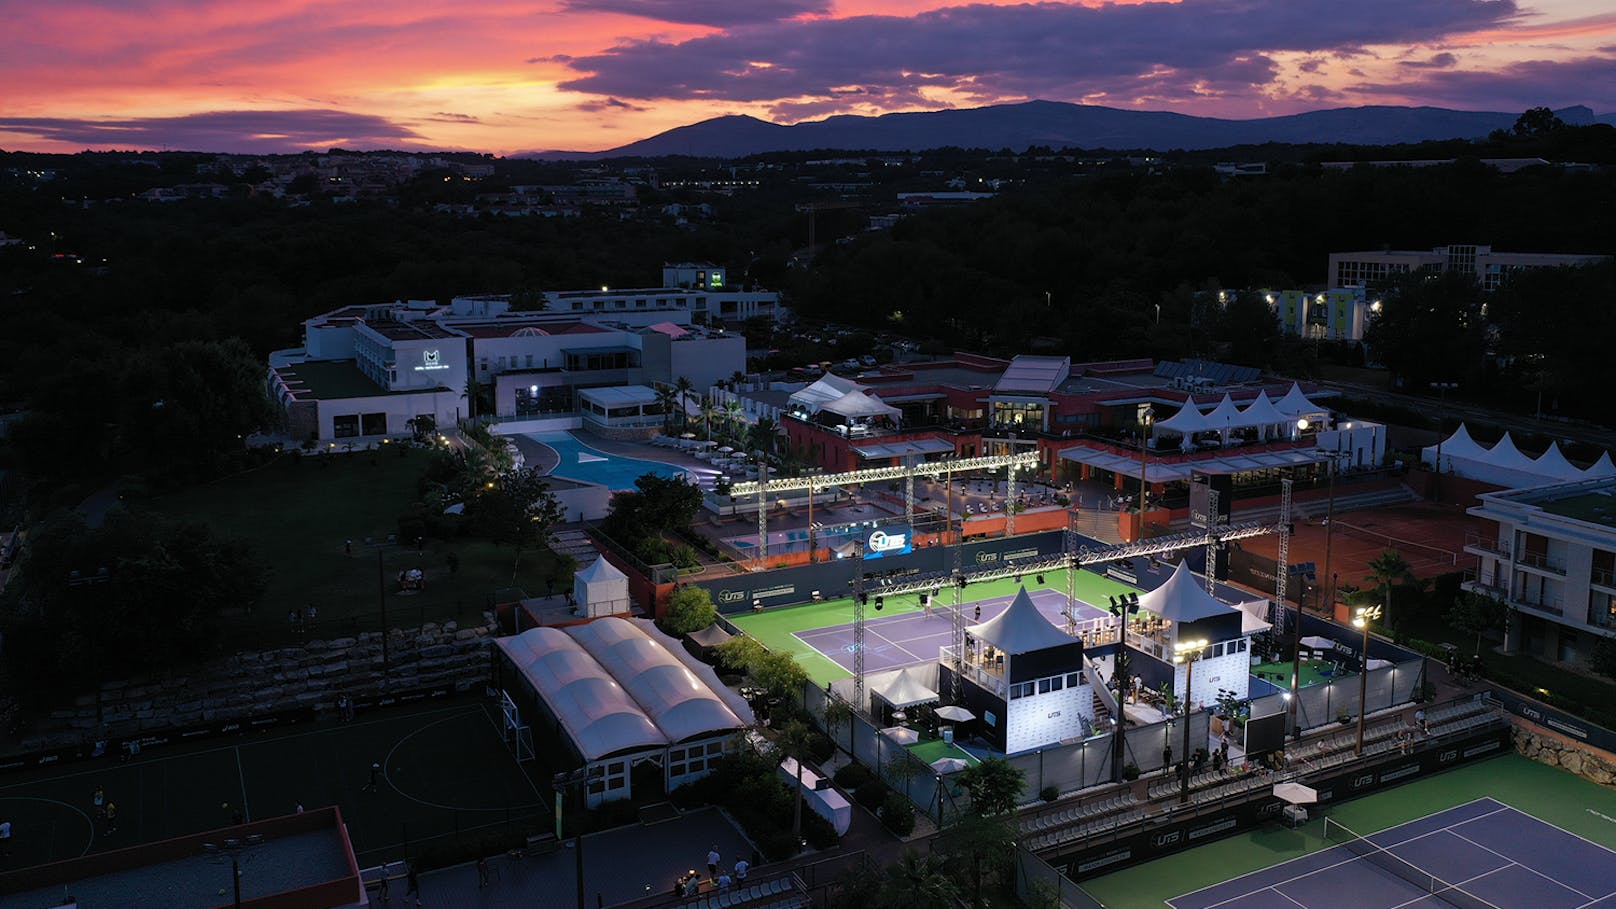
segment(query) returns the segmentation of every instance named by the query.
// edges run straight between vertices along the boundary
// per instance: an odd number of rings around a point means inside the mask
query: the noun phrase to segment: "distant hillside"
[[[1384,145],[1454,138],[1482,138],[1494,130],[1511,128],[1520,112],[1464,111],[1431,107],[1378,106],[1324,110],[1272,118],[1234,120],[1033,100],[1025,103],[946,111],[889,114],[877,117],[841,116],[784,126],[745,116],[726,116],[691,124],[601,153],[539,152],[528,156],[554,159],[684,155],[700,157],[735,157],[763,152],[826,149],[913,151],[949,146],[1021,150],[1031,146],[1126,149],[1206,149],[1267,142]],[[1595,116],[1589,108],[1576,105],[1556,112],[1568,125],[1616,121],[1616,115]]]

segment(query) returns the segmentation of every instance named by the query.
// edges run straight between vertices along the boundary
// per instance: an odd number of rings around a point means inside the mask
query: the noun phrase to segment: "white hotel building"
[[[304,347],[273,352],[269,358],[268,386],[292,438],[325,441],[409,435],[413,418],[429,414],[442,427],[472,413],[466,394],[470,378],[493,392],[495,419],[528,419],[575,414],[582,389],[668,384],[687,377],[696,389],[705,389],[745,368],[745,341],[740,334],[692,323],[696,314],[688,309],[648,307],[597,313],[511,312],[509,297],[458,297],[445,307],[428,300],[344,307],[304,321]]]

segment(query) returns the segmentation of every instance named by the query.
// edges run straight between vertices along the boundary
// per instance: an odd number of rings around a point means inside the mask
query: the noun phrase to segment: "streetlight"
[[[1145,536],[1145,514],[1147,490],[1146,473],[1146,459],[1148,452],[1148,442],[1153,422],[1154,411],[1151,405],[1145,404],[1140,412],[1140,417],[1142,429],[1140,440],[1141,458],[1141,475],[1140,488],[1138,540],[1143,540]]]
[[[1175,641],[1174,646],[1174,663],[1184,663],[1186,671],[1186,681],[1184,703],[1184,714],[1183,743],[1180,803],[1187,804],[1189,800],[1190,762],[1190,717],[1193,663],[1200,652],[1204,651],[1209,644],[1204,638],[1187,641]]]
[[[1380,605],[1357,608],[1352,624],[1362,630],[1362,648],[1360,652],[1360,707],[1357,728],[1355,755],[1361,756],[1363,751],[1366,708],[1367,678],[1369,661],[1367,651],[1369,640],[1369,627],[1371,621],[1380,617],[1382,612]]]
[[[218,843],[202,843],[204,855],[217,858],[228,858],[231,863],[233,887],[233,906],[238,909],[242,906],[240,865],[243,854],[264,844],[263,834],[251,834],[243,838],[230,838]]]
[[[1429,387],[1440,392],[1440,403],[1437,414],[1438,434],[1438,441],[1436,449],[1436,462],[1434,466],[1434,473],[1433,486],[1435,500],[1441,502],[1440,480],[1442,472],[1441,451],[1445,429],[1445,396],[1447,391],[1459,387],[1457,382],[1432,382]]]

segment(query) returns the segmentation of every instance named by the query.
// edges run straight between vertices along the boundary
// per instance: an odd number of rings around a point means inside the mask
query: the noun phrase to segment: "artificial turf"
[[[1256,664],[1251,669],[1252,675],[1258,676],[1284,688],[1289,688],[1292,670],[1292,662],[1287,661]],[[1329,667],[1328,663],[1303,660],[1301,664],[1300,686],[1304,687],[1329,681],[1333,676],[1326,676],[1319,671],[1321,667]]]
[[[851,596],[828,601],[767,609],[759,612],[729,617],[735,625],[772,650],[791,653],[814,681],[822,685],[849,676],[848,671],[795,636],[795,632],[842,625],[853,622],[853,604]],[[1013,578],[970,585],[963,593],[965,603],[1014,594],[1020,586],[1066,591],[1066,570],[1043,572],[1044,584],[1037,584],[1034,576],[1024,577],[1019,585]],[[1104,609],[1110,596],[1139,591],[1136,588],[1091,571],[1079,570],[1076,576],[1075,590],[1078,599]],[[918,593],[886,597],[882,613],[867,610],[866,618],[920,611]]]

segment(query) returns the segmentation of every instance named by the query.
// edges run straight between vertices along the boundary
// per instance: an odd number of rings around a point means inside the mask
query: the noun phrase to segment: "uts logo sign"
[[[1182,836],[1182,830],[1169,833],[1156,835],[1153,840],[1153,845],[1158,848],[1169,846],[1179,841]]]
[[[724,590],[719,592],[719,603],[735,603],[743,601],[745,594],[743,591],[736,591]]]
[[[1354,778],[1350,783],[1350,788],[1354,790],[1373,785],[1376,777],[1372,774],[1365,774]]]
[[[912,551],[911,532],[909,527],[876,529],[866,537],[865,559],[907,554]]]
[[[998,554],[993,552],[978,552],[975,556],[975,560],[977,564],[987,564],[998,560]]]
[[[448,365],[441,362],[440,350],[422,350],[422,364],[414,367],[414,371],[435,371],[449,369]]]

